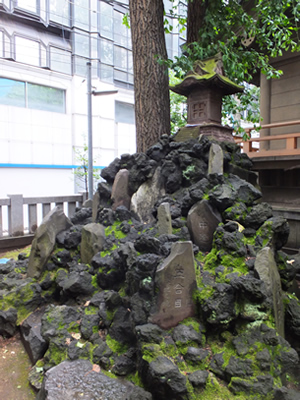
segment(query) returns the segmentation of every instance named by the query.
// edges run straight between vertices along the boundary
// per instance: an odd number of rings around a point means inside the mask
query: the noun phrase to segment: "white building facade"
[[[106,166],[116,157],[124,153],[134,153],[136,149],[134,114],[133,68],[130,30],[123,23],[123,16],[128,13],[128,0],[109,1],[99,0],[0,0],[0,198],[16,193],[31,196],[65,195],[75,193],[84,189],[75,181],[74,168],[79,165],[75,150],[82,151],[87,142],[87,63],[92,62],[92,86],[95,91],[118,90],[117,94],[92,97],[93,153],[95,167],[99,169]],[[172,34],[167,36],[167,45],[169,57],[177,56],[184,38],[174,22]],[[173,2],[165,1],[166,9],[172,6]]]

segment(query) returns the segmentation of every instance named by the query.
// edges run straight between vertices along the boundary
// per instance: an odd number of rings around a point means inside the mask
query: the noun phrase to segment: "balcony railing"
[[[56,206],[58,206],[62,208],[67,216],[70,217],[74,214],[77,206],[81,206],[87,198],[87,193],[82,193],[73,195],[65,196],[37,197],[24,197],[18,194],[8,195],[8,198],[0,199],[0,238],[22,236],[26,234],[33,234],[44,217],[50,210]]]
[[[300,155],[300,148],[297,147],[297,139],[300,138],[300,133],[291,133],[293,134],[288,134],[272,135],[255,138],[251,138],[246,141],[239,137],[235,137],[235,142],[241,146],[243,150],[243,152],[247,153],[249,157],[253,158],[258,157],[283,156]],[[251,131],[257,129],[264,130],[262,129],[280,128],[289,126],[293,126],[300,125],[300,120],[279,123],[266,124],[259,127],[247,128],[246,132],[250,138],[251,134]],[[285,139],[285,147],[278,149],[265,149],[261,148],[260,143],[266,142],[269,143],[273,141],[281,140]],[[253,147],[253,143],[258,143],[260,147]]]

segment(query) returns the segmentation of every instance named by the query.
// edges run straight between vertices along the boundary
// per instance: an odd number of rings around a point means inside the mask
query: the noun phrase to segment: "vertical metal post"
[[[92,127],[92,89],[91,66],[91,62],[87,62],[87,85],[88,107],[88,198],[91,199],[93,198],[93,139],[92,134],[93,136]]]

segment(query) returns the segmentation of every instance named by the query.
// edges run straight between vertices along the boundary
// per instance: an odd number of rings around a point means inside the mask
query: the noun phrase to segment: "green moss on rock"
[[[128,350],[128,346],[119,342],[114,339],[109,335],[107,335],[106,338],[106,343],[113,352],[118,355],[123,354]]]

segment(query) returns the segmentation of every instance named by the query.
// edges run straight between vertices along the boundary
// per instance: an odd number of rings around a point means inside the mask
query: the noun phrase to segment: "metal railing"
[[[58,206],[62,208],[67,216],[70,217],[74,215],[76,207],[81,206],[87,198],[87,193],[64,196],[38,197],[24,197],[20,194],[9,195],[4,199],[0,199],[0,237],[16,237],[34,233],[42,219],[45,217],[48,212],[56,206]]]
[[[236,143],[240,145],[245,153],[251,158],[269,156],[281,156],[300,155],[300,149],[297,145],[297,139],[300,138],[300,133],[293,133],[289,134],[271,135],[255,138],[251,138],[245,141],[242,137],[234,137]],[[251,137],[251,131],[258,129],[262,130],[265,129],[278,128],[290,126],[300,125],[300,120],[297,120],[280,123],[275,123],[262,125],[259,127],[254,127],[245,129],[246,133]],[[254,142],[259,144],[263,142],[268,142],[285,139],[285,147],[280,149],[263,149],[252,146]]]

